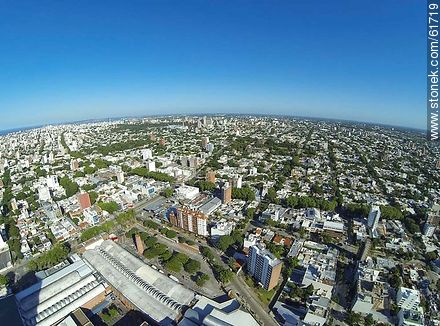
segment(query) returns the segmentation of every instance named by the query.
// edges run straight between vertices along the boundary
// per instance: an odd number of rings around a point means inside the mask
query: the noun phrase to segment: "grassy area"
[[[256,287],[255,286],[255,283],[252,278],[246,275],[245,277],[245,281],[248,286],[252,288]]]
[[[260,300],[265,304],[269,304],[276,291],[277,288],[273,288],[272,290],[268,291],[263,288],[259,287],[257,290],[257,293]]]
[[[269,304],[272,298],[276,292],[278,288],[278,286],[269,291],[266,290],[260,286],[256,284],[254,280],[249,276],[245,276],[244,281],[245,279],[246,284],[254,290],[257,294],[260,300],[265,304]]]
[[[116,320],[119,316],[119,313],[117,309],[114,305],[111,305],[110,308],[105,308],[100,315],[102,319],[106,324],[110,324],[111,322]]]

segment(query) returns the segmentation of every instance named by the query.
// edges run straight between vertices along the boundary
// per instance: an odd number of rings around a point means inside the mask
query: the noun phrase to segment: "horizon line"
[[[357,124],[364,124],[382,127],[395,128],[409,130],[417,132],[427,133],[427,128],[422,128],[412,127],[404,125],[392,125],[384,123],[374,122],[334,118],[330,118],[311,116],[306,116],[270,113],[222,113],[218,112],[212,113],[197,113],[185,113],[165,114],[135,115],[111,117],[89,118],[90,119],[75,120],[29,125],[4,129],[0,129],[0,135],[3,136],[11,133],[41,128],[52,125],[66,125],[82,123],[101,122],[109,120],[136,119],[154,117],[190,116],[239,116],[272,117],[293,118],[305,120],[309,119],[313,120],[339,122]]]

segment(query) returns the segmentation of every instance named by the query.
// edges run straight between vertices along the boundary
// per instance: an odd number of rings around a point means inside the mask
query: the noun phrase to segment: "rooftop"
[[[168,325],[174,321],[181,313],[185,306],[187,306],[193,301],[195,294],[191,291],[150,267],[110,240],[106,240],[100,246],[93,249],[87,250],[84,254],[85,259],[118,291],[136,307],[160,325]]]

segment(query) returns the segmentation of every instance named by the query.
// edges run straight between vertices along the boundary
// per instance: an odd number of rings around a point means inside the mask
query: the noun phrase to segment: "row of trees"
[[[217,186],[213,183],[208,181],[205,181],[201,180],[196,183],[196,186],[202,191],[213,191],[216,187]]]
[[[288,207],[295,208],[319,208],[323,210],[330,211],[334,211],[338,205],[338,203],[335,199],[329,200],[323,198],[319,198],[306,196],[288,196],[285,203]]]
[[[100,234],[105,232],[108,233],[112,230],[115,225],[115,221],[111,220],[106,222],[101,225],[88,228],[81,233],[80,239],[82,242],[86,241]]]
[[[22,259],[23,255],[21,251],[21,246],[20,235],[19,230],[14,219],[12,218],[5,218],[4,222],[5,224],[5,230],[8,237],[8,241],[7,242],[10,249],[10,250],[13,254],[12,256],[13,260],[18,259]]]
[[[232,280],[234,273],[228,269],[223,268],[219,263],[215,261],[215,257],[210,248],[203,246],[200,249],[201,254],[206,258],[212,269],[216,278],[217,279],[224,284],[228,283]]]
[[[242,188],[233,188],[232,191],[232,198],[237,199],[248,201],[252,201],[255,200],[255,194],[254,190],[249,187],[244,187]]]
[[[181,272],[182,268],[188,273],[192,274],[197,272],[200,270],[201,266],[200,262],[196,260],[190,258],[186,255],[182,253],[176,251],[172,252],[169,251],[167,246],[158,242],[156,237],[152,236],[149,236],[145,233],[141,233],[140,235],[144,242],[145,249],[143,254],[145,258],[149,259],[153,259],[159,257],[161,262],[167,270],[178,273]]]
[[[224,252],[232,245],[237,244],[235,245],[240,246],[242,245],[244,236],[243,235],[239,230],[235,230],[230,234],[232,235],[226,235],[220,236],[220,237],[217,242],[216,245],[217,248]]]
[[[77,183],[72,181],[66,176],[64,176],[59,180],[59,184],[63,187],[66,193],[66,198],[70,197],[74,195],[79,191],[79,187]]]
[[[131,170],[130,173],[131,174],[137,175],[148,178],[151,178],[157,181],[168,182],[172,183],[174,180],[174,178],[164,173],[160,172],[154,172],[148,171],[148,169],[144,167],[138,167]]]
[[[118,210],[119,209],[119,205],[116,202],[112,201],[110,202],[98,202],[97,204],[102,210],[106,211],[111,214],[112,214]]]
[[[37,271],[49,268],[56,265],[66,259],[71,249],[65,244],[55,244],[53,248],[28,262],[28,268],[32,270]]]
[[[102,233],[108,233],[117,225],[127,225],[132,223],[135,219],[135,213],[132,209],[125,212],[119,213],[115,220],[110,220],[100,225],[94,226],[83,231],[79,239],[83,242],[88,240]]]

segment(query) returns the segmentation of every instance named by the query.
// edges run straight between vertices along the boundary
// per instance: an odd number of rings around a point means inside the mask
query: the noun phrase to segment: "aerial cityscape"
[[[9,325],[70,325],[71,321],[90,318],[89,323],[98,324],[223,325],[361,325],[385,324],[420,325],[439,322],[440,267],[438,234],[440,214],[440,148],[428,146],[423,134],[397,128],[332,121],[316,121],[284,117],[211,115],[207,116],[169,116],[56,125],[2,135],[0,169],[2,180],[1,268],[4,298],[0,302],[0,308]]]
[[[278,326],[440,326],[440,144],[438,138],[438,0],[309,1],[297,0],[217,1],[110,1],[15,1],[0,1],[0,242],[0,326]]]

